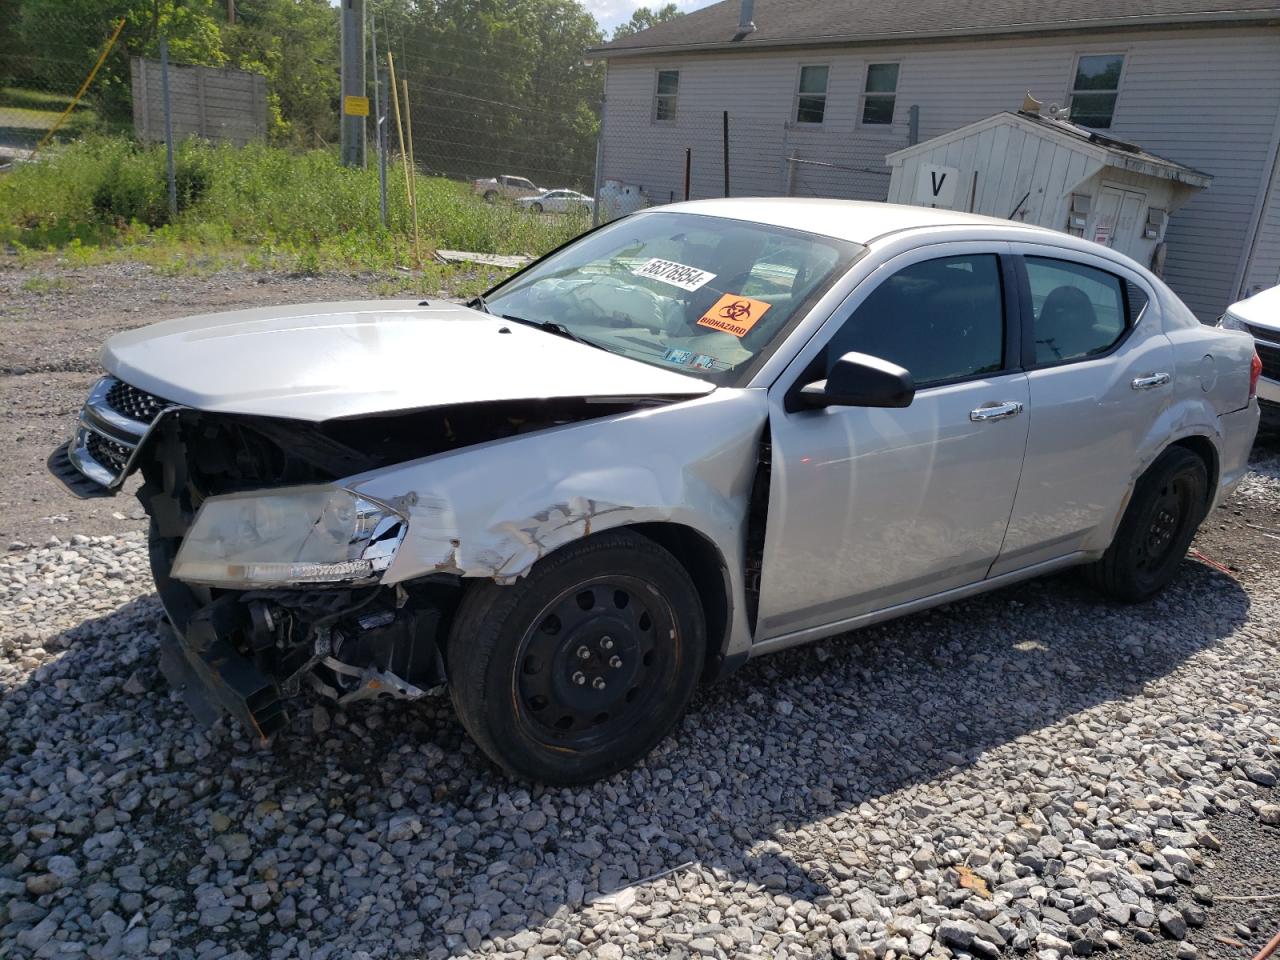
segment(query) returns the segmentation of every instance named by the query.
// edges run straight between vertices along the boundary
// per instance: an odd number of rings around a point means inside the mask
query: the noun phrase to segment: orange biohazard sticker
[[[764,313],[771,307],[770,303],[727,292],[701,317],[697,320],[697,324],[725,332],[740,338],[750,331]]]

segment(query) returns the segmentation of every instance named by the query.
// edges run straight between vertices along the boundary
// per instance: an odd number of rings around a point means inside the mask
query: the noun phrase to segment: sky
[[[583,0],[585,6],[596,18],[606,35],[611,35],[614,27],[628,20],[635,9],[642,6],[653,8],[663,5],[667,0]],[[715,0],[676,0],[678,7],[685,12],[708,5]]]

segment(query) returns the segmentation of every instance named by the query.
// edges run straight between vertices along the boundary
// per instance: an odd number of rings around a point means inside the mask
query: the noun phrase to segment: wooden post
[[[406,192],[406,203],[410,202],[410,195],[412,190],[402,122],[399,97],[399,87],[396,80],[393,57],[392,53],[388,49],[387,56],[390,85],[390,95],[393,103]]]
[[[413,223],[414,253],[416,265],[421,269],[421,260],[418,217],[416,202],[416,164],[414,158],[414,147],[412,130],[411,109],[407,80],[402,80],[406,125],[406,133],[408,141],[408,156],[409,166],[412,173],[410,192],[410,201]]]

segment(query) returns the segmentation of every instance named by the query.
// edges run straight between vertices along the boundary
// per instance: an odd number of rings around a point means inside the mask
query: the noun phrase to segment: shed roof
[[[1015,113],[1006,111],[961,127],[939,136],[888,154],[885,161],[893,166],[912,156],[923,154],[978,132],[987,127],[1002,125],[1019,125],[1038,136],[1051,139],[1091,156],[1105,165],[1141,174],[1174,181],[1198,188],[1207,188],[1213,180],[1211,175],[1144,150],[1138,145],[1119,140],[1063,120],[1022,112]]]
[[[1051,4],[1040,0],[853,0],[756,0],[753,17],[756,30],[739,38],[740,0],[722,1],[596,48],[591,52],[604,57],[703,49],[747,49],[774,46],[865,43],[911,40],[1001,36],[1014,34],[1266,21],[1280,21],[1279,0],[1057,0]]]

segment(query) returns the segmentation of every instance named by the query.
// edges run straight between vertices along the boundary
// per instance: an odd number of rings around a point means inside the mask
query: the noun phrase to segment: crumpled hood
[[[423,307],[416,301],[361,301],[261,308],[166,321],[115,336],[104,346],[101,359],[106,370],[129,384],[167,400],[202,410],[289,418],[313,421],[473,402],[564,397],[698,396],[714,390],[712,383],[642,363],[442,300]]]

